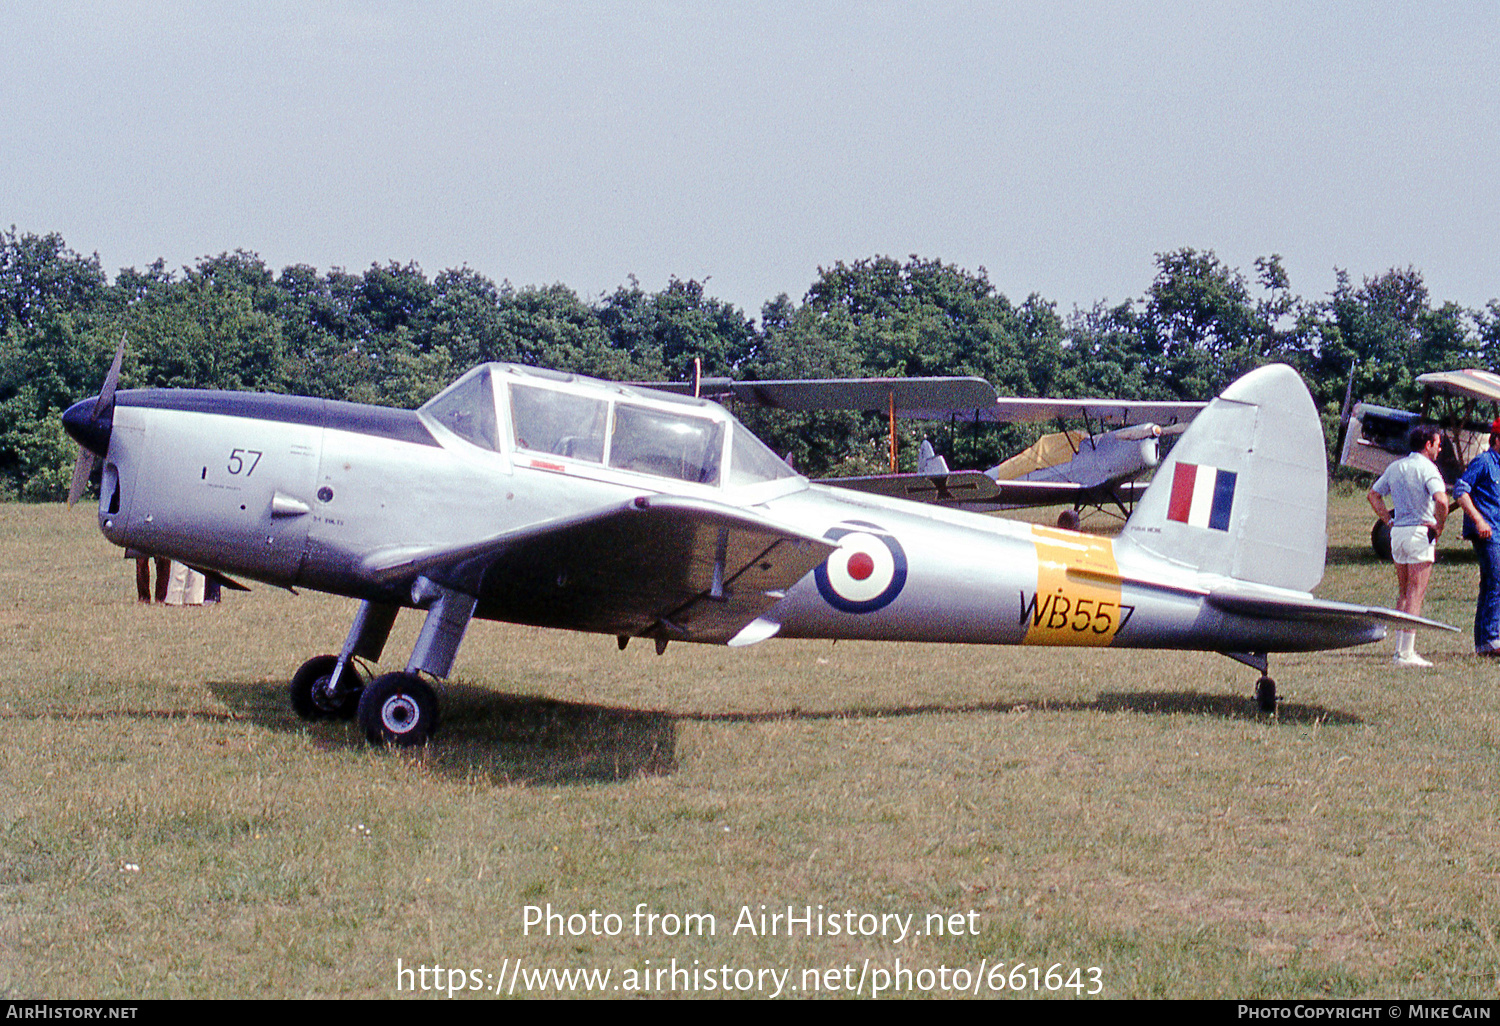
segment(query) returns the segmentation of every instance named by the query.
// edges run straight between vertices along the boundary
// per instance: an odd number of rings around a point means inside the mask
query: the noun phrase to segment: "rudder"
[[[1322,579],[1326,550],[1327,471],[1321,423],[1309,392],[1296,372],[1282,363],[1259,368],[1238,379],[1196,417],[1163,462],[1121,535],[1143,550],[1172,561],[1240,580],[1308,592]]]

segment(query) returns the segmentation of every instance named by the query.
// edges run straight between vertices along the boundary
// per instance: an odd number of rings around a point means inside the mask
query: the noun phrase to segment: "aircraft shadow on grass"
[[[1236,720],[1268,720],[1253,698],[1185,692],[1103,692],[1093,701],[997,702],[856,707],[825,710],[789,709],[716,713],[673,713],[505,694],[475,685],[459,683],[446,685],[442,745],[426,747],[422,756],[428,767],[459,780],[485,776],[495,783],[556,784],[608,782],[674,773],[679,726],[683,723],[757,723],[783,721],[888,719],[951,714],[1040,711],[1181,714]],[[208,686],[235,716],[284,733],[308,731],[322,747],[362,750],[365,742],[357,728],[341,723],[307,724],[288,713],[280,689],[260,682],[214,682]],[[1358,716],[1316,705],[1282,701],[1274,718],[1283,723],[1351,725],[1363,722]]]
[[[672,773],[676,767],[677,717],[668,713],[505,694],[475,685],[450,682],[444,686],[445,709],[441,725],[443,744],[426,746],[421,756],[428,767],[453,778],[472,779],[477,773],[496,783],[556,784],[606,782]],[[283,689],[260,682],[213,682],[207,686],[239,716],[269,729],[290,733],[306,731],[324,748],[366,749],[364,733],[351,724],[330,721],[308,724],[287,711]]]

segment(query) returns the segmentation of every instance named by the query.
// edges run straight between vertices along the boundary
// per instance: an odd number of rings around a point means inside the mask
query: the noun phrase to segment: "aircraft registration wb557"
[[[1353,646],[1381,639],[1388,625],[1444,627],[1394,610],[1315,599],[1325,559],[1326,469],[1320,421],[1301,378],[1285,365],[1265,366],[1238,380],[1196,417],[1163,463],[1118,537],[1110,539],[809,483],[715,402],[533,368],[493,363],[474,368],[415,412],[273,394],[155,389],[117,391],[119,354],[99,396],[72,406],[63,421],[81,447],[72,500],[101,460],[99,518],[102,534],[119,546],[175,559],[236,585],[233,576],[347,596],[360,603],[340,653],[307,660],[291,679],[291,703],[303,718],[356,717],[371,742],[421,745],[437,727],[440,708],[428,678],[447,677],[472,617],[612,635],[623,649],[631,638],[744,646],[776,637],[1178,649],[1220,652],[1260,670],[1256,699],[1266,712],[1276,707],[1267,654]],[[425,619],[404,669],[367,679],[401,609],[421,610]]]

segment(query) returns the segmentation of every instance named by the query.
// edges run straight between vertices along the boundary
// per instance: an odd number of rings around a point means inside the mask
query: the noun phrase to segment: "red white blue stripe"
[[[1228,532],[1237,478],[1237,473],[1213,467],[1178,462],[1175,468],[1167,516],[1171,520],[1192,526]]]

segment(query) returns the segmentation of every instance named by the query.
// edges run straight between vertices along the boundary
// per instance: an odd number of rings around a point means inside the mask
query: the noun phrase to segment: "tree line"
[[[1267,362],[1286,361],[1303,373],[1323,416],[1331,446],[1350,373],[1356,398],[1401,407],[1419,399],[1415,377],[1425,371],[1500,363],[1500,300],[1478,311],[1432,301],[1418,270],[1397,268],[1357,282],[1340,270],[1332,294],[1311,300],[1295,295],[1278,255],[1256,259],[1252,276],[1224,264],[1212,252],[1183,249],[1157,255],[1155,278],[1140,298],[1063,313],[1039,294],[1015,304],[991,285],[983,268],[971,272],[935,259],[873,257],[821,268],[800,302],[781,295],[764,304],[757,320],[686,279],[648,293],[634,280],[590,301],[562,284],[517,287],[462,266],[428,277],[415,263],[374,264],[362,273],[295,265],[275,272],[252,252],[224,253],[174,271],[159,260],[144,269],[124,268],[111,281],[96,256],[76,253],[59,234],[36,235],[12,229],[0,233],[0,499],[58,500],[66,493],[75,447],[61,430],[61,411],[97,391],[123,332],[129,339],[119,387],[184,387],[271,391],[407,407],[420,405],[471,365],[490,360],[517,362],[616,380],[686,380],[698,358],[705,374],[741,378],[977,375],[1011,395],[1205,400],[1246,371]],[[808,475],[871,472],[884,467],[884,419],[858,412],[807,414],[741,410],[748,425]],[[953,466],[988,466],[1030,438],[1019,425],[980,432],[909,423],[908,439],[934,433]]]

